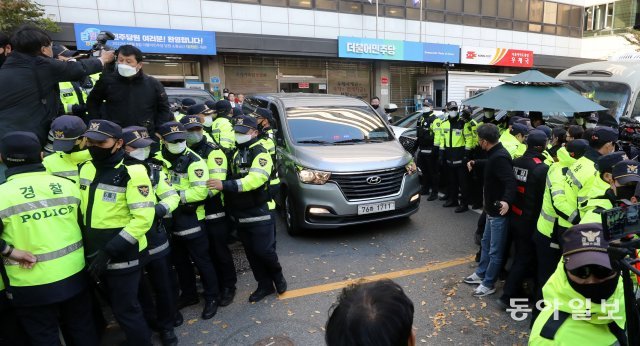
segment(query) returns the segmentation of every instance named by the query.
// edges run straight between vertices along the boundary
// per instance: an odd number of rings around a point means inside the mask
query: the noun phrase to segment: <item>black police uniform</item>
[[[531,270],[535,264],[535,245],[532,240],[533,234],[536,230],[536,223],[541,211],[547,173],[549,168],[544,162],[545,158],[542,153],[533,150],[531,140],[534,135],[542,136],[546,140],[545,134],[540,131],[536,134],[530,134],[528,141],[529,148],[522,157],[515,159],[513,163],[517,184],[516,200],[511,206],[512,217],[511,224],[512,235],[516,254],[514,261],[505,284],[502,301],[508,303],[510,298],[521,298],[520,288],[526,278],[535,278],[535,272]]]
[[[438,161],[439,151],[434,149],[434,134],[431,127],[437,116],[432,112],[426,112],[421,115],[417,123],[418,147],[417,162],[422,174],[421,185],[422,183],[422,194],[430,193],[429,199],[432,200],[437,198],[438,188]]]

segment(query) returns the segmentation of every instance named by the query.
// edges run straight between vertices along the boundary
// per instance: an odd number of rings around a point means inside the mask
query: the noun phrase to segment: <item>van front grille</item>
[[[347,199],[348,200],[370,199],[393,195],[397,194],[400,190],[402,184],[403,178],[406,173],[405,166],[392,169],[375,171],[348,173],[332,173],[330,180],[338,185]]]

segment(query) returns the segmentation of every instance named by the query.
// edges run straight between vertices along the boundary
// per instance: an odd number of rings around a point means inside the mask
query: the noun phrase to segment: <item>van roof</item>
[[[634,91],[640,87],[640,62],[628,61],[603,61],[599,62],[594,62],[577,65],[565,70],[558,74],[557,79],[566,80],[592,80],[607,81],[628,84]]]
[[[285,108],[297,107],[328,106],[364,106],[368,105],[365,101],[355,98],[341,95],[323,94],[293,93],[269,93],[267,94],[257,94],[252,96],[254,97],[273,100],[278,99],[283,103]]]

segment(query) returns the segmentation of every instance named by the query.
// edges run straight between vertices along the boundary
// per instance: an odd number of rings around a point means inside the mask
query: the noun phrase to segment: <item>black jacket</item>
[[[540,214],[542,206],[547,174],[549,166],[544,163],[545,158],[541,153],[528,149],[523,156],[513,160],[513,165],[517,183],[517,189],[516,200],[511,207],[511,210],[515,219],[522,221],[521,225],[530,227],[535,230],[537,218]]]
[[[493,217],[500,216],[499,211],[494,205],[496,201],[505,201],[510,205],[515,201],[517,184],[516,183],[511,157],[501,143],[497,143],[487,154],[487,159],[478,160],[475,162],[481,166],[479,168],[484,169],[484,202],[485,210],[488,215]]]
[[[34,57],[17,52],[12,52],[0,69],[0,138],[10,131],[26,131],[35,132],[43,146],[46,142],[51,122],[58,114],[60,101],[58,82],[79,80],[88,75],[102,71],[102,63],[97,58],[84,59],[74,62],[64,62],[54,59],[41,56]]]
[[[158,80],[139,71],[135,76],[128,78],[120,76],[117,71],[109,73],[104,73],[95,85],[87,100],[87,110],[91,119],[104,119],[112,121],[123,127],[132,126],[142,126],[147,128],[150,134],[156,133],[156,128],[164,123],[173,120],[174,118],[169,106],[167,95],[163,86]]]

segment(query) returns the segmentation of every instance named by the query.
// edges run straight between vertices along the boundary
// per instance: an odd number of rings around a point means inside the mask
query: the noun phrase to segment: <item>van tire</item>
[[[290,193],[287,191],[282,191],[286,193],[284,195],[283,211],[286,228],[288,234],[293,237],[300,235],[302,233],[302,229],[299,225],[295,207],[292,202]]]

